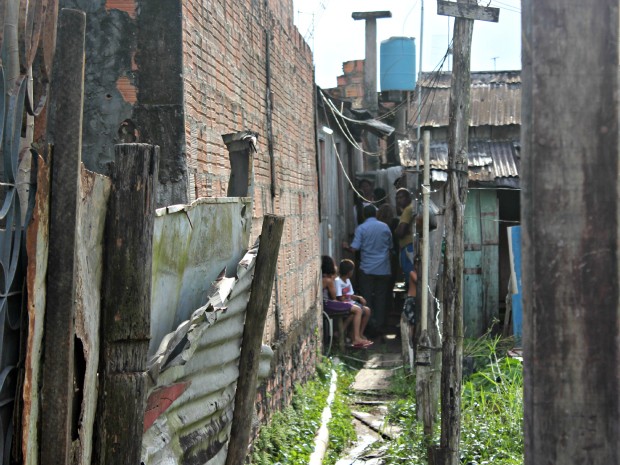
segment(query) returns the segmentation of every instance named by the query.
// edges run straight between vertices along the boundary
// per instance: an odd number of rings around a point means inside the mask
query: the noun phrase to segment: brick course
[[[313,93],[313,67],[311,51],[294,25],[292,0],[188,0],[181,2],[162,0],[108,0],[89,8],[87,27],[87,66],[85,84],[89,98],[85,101],[83,150],[85,163],[89,169],[105,174],[113,155],[119,124],[130,117],[139,128],[142,142],[159,145],[161,149],[157,206],[190,202],[199,197],[226,197],[230,172],[229,154],[221,135],[247,130],[259,133],[258,152],[254,156],[254,204],[251,244],[260,232],[264,213],[274,213],[286,217],[278,265],[277,280],[265,330],[264,342],[279,347],[275,374],[287,358],[296,357],[310,345],[293,344],[290,339],[308,341],[314,338],[319,319],[319,229]],[[272,114],[272,130],[275,197],[271,195],[272,163],[268,148],[267,87],[267,46],[268,36]],[[287,373],[292,383],[307,378],[312,371],[315,354],[304,354],[307,362],[296,364]],[[60,7],[83,8],[81,0],[60,0]],[[264,403],[263,414],[278,404]],[[274,390],[278,382],[272,380],[265,385]]]
[[[255,182],[252,242],[260,231],[263,214],[272,213],[286,217],[278,263],[277,280],[265,330],[264,342],[278,347],[273,377],[261,388],[267,395],[261,396],[258,409],[261,418],[269,415],[271,409],[281,407],[291,396],[291,384],[305,379],[313,372],[316,356],[317,309],[320,305],[318,284],[319,272],[318,208],[313,105],[313,68],[311,51],[293,24],[293,1],[270,0],[265,10],[265,2],[219,0],[208,2],[191,0],[183,3],[183,67],[188,175],[190,179],[190,198],[225,196],[230,172],[228,154],[221,135],[247,129],[259,133],[259,149],[254,161]],[[267,80],[267,32],[271,35],[269,54],[271,80],[273,151],[276,198],[271,197],[271,164],[267,141],[268,125],[266,106]],[[282,372],[287,375],[287,383],[282,383]],[[294,361],[290,368],[282,365]]]

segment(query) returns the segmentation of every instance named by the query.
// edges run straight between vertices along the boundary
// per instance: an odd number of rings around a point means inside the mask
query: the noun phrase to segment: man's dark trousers
[[[360,294],[367,300],[367,304],[370,308],[372,313],[369,325],[372,329],[379,329],[386,324],[387,311],[390,306],[391,300],[390,285],[391,275],[377,275],[367,274],[360,270],[359,273]]]

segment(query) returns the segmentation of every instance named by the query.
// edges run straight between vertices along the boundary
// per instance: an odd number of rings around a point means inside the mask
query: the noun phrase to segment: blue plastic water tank
[[[380,83],[381,91],[389,91],[393,90],[404,91],[413,91],[416,84],[416,60],[415,39],[408,37],[392,37],[380,43]]]

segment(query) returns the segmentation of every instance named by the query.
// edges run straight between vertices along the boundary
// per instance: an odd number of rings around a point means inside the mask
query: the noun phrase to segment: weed
[[[388,393],[400,398],[408,396],[415,392],[416,381],[415,378],[415,373],[410,373],[404,366],[398,369],[395,369],[391,378],[390,387]]]
[[[464,385],[462,397],[462,405],[461,460],[472,465],[487,463],[503,465],[517,465],[523,463],[523,398],[522,394],[523,380],[521,363],[514,359],[504,357],[492,361],[484,370],[474,373]]]
[[[461,404],[461,441],[460,445],[461,463],[469,465],[491,464],[496,465],[519,465],[523,463],[523,374],[521,362],[505,356],[507,348],[511,346],[511,342],[487,336],[478,340],[466,342],[463,352],[475,361],[473,374],[464,381]],[[392,389],[399,399],[389,406],[387,421],[402,428],[402,434],[395,440],[389,442],[385,457],[385,464],[427,463],[427,447],[439,444],[439,422],[430,443],[426,444],[421,424],[416,420],[415,389],[415,380],[404,372],[394,375]]]
[[[321,415],[326,403],[331,381],[331,370],[335,369],[338,373],[337,392],[331,407],[332,418],[329,424],[330,440],[329,450],[324,463],[334,464],[339,454],[351,441],[356,436],[351,421],[351,414],[349,408],[348,387],[351,383],[353,375],[343,367],[335,365],[327,358],[317,366],[315,378],[303,385],[296,386],[291,406],[274,414],[269,424],[262,427],[254,444],[254,450],[250,462],[255,465],[265,465],[284,464],[297,465],[306,464],[314,449],[314,440],[321,423]]]

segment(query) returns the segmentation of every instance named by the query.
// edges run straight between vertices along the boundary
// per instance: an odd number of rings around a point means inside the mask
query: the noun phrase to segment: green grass
[[[491,464],[496,465],[519,465],[523,463],[523,383],[522,366],[520,362],[505,356],[506,350],[513,342],[487,336],[482,339],[467,342],[463,350],[466,355],[474,358],[474,373],[463,381],[461,408],[461,440],[460,447],[461,463],[469,465]],[[426,444],[421,425],[416,421],[415,388],[415,379],[403,370],[394,379],[392,389],[399,399],[390,405],[388,413],[388,422],[401,427],[403,432],[397,439],[389,443],[386,455],[386,464],[427,463],[427,446],[437,446],[439,442],[439,418],[434,436]]]
[[[354,374],[343,366],[333,364],[329,359],[325,359],[317,368],[317,373],[314,379],[301,386],[296,386],[292,404],[284,410],[274,414],[269,424],[262,427],[254,444],[251,463],[257,465],[275,465],[280,464],[301,465],[307,463],[314,449],[314,438],[320,426],[322,412],[326,404],[331,378],[332,367],[338,373],[337,392],[331,407],[332,415],[329,425],[330,441],[328,451],[324,461],[325,464],[334,464],[342,450],[355,438],[355,431],[352,425],[349,404],[349,392],[348,388],[352,381]]]
[[[464,462],[473,465],[483,464],[518,465],[523,463],[523,383],[522,366],[519,361],[507,357],[497,358],[492,356],[489,364],[481,371],[474,373],[464,385],[462,395],[462,406],[461,457]]]

